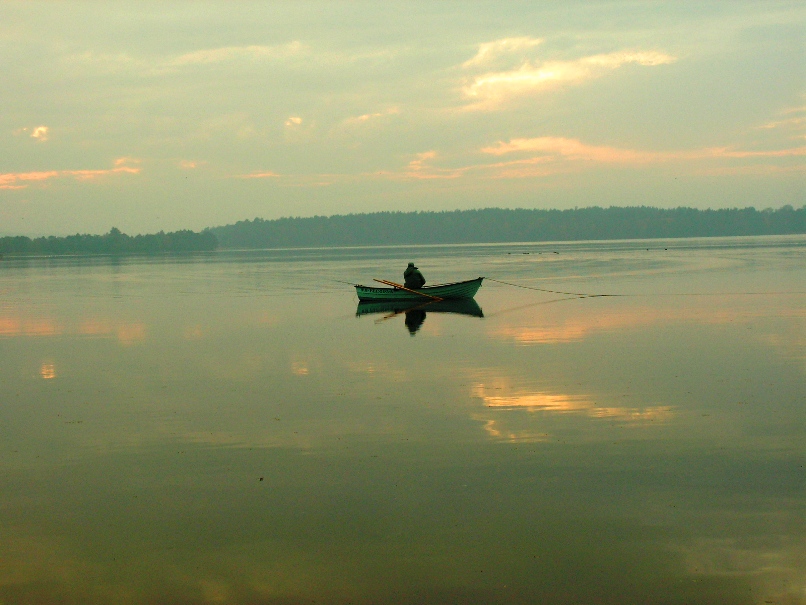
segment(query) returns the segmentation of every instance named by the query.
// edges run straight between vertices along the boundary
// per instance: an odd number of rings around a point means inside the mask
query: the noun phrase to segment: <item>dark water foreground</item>
[[[0,604],[51,604],[543,603],[794,604],[806,599],[804,542],[806,391],[806,237],[232,253],[159,260],[43,259],[0,263]],[[358,314],[353,289],[328,279],[370,284],[373,276],[397,280],[409,259],[417,262],[431,283],[485,276],[538,288],[625,296],[577,298],[486,282],[476,299],[484,315],[420,309],[415,318],[397,310]]]

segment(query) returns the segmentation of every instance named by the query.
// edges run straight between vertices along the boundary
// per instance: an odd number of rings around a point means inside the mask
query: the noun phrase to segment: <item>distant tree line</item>
[[[776,210],[737,209],[701,210],[690,208],[663,209],[648,207],[593,207],[564,210],[508,209],[495,208],[438,212],[390,212],[266,220],[258,218],[210,229],[223,248],[266,248],[406,244],[475,243],[532,241],[594,240],[795,234],[806,234],[806,206],[796,209],[788,205]]]
[[[0,237],[0,254],[17,255],[64,255],[97,254],[115,255],[171,253],[214,250],[219,245],[216,236],[209,230],[199,233],[188,230],[184,230],[168,233],[161,232],[153,234],[130,236],[123,233],[118,228],[112,228],[107,234],[101,235],[78,234],[64,237],[55,236],[32,238],[22,236]]]
[[[183,230],[174,232],[129,236],[114,228],[104,235],[79,234],[63,237],[54,236],[33,238],[22,236],[0,237],[0,255],[51,255],[96,254],[119,255],[212,251],[220,246],[226,248],[267,248],[405,244],[471,243],[667,238],[723,236],[805,234],[806,230],[806,206],[796,209],[788,205],[775,210],[738,209],[702,210],[690,208],[663,209],[648,207],[593,207],[563,210],[511,209],[495,208],[438,212],[389,212],[265,220],[257,218],[198,232]]]

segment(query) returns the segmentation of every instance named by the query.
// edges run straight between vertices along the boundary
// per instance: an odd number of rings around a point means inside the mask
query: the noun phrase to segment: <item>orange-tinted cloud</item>
[[[740,150],[727,147],[718,147],[684,151],[656,152],[586,144],[577,139],[558,137],[538,137],[534,138],[514,138],[507,142],[499,141],[496,145],[480,148],[481,153],[496,156],[503,156],[513,154],[538,154],[526,158],[486,165],[486,169],[491,171],[496,178],[521,178],[554,174],[564,170],[557,165],[572,163],[617,164],[631,166],[685,161],[799,157],[806,155],[806,147],[766,150]],[[543,164],[543,167],[535,168],[534,164]],[[797,170],[797,167],[787,167],[787,170]]]
[[[141,169],[131,165],[139,162],[131,158],[120,158],[114,161],[114,167],[110,169],[82,170],[61,170],[39,171],[0,174],[0,189],[17,189],[26,188],[30,182],[39,182],[59,178],[66,178],[71,177],[80,181],[93,180],[115,174],[138,174]]]
[[[239,175],[235,175],[234,178],[247,179],[255,179],[274,178],[278,178],[282,176],[281,174],[271,171],[262,171],[260,172],[255,172],[247,174]]]
[[[495,145],[482,148],[481,152],[497,156],[521,152],[541,152],[547,155],[539,157],[555,156],[575,160],[584,160],[607,163],[643,163],[690,159],[719,158],[789,157],[806,155],[806,147],[771,150],[737,150],[726,147],[718,147],[687,151],[659,152],[624,149],[613,147],[588,145],[577,139],[558,137],[538,137],[536,138],[516,138],[506,142],[500,141]]]
[[[593,165],[615,165],[634,167],[676,162],[700,162],[695,169],[698,174],[754,174],[761,175],[806,170],[805,165],[774,167],[742,166],[732,167],[714,165],[718,161],[787,158],[806,156],[806,147],[763,150],[744,150],[727,147],[718,147],[678,151],[648,151],[588,144],[577,139],[562,137],[536,137],[532,138],[516,138],[478,149],[483,155],[500,157],[504,161],[475,163],[451,167],[439,166],[440,155],[436,150],[431,150],[415,154],[408,164],[398,170],[384,170],[358,175],[328,175],[328,183],[366,177],[386,178],[396,180],[415,180],[456,179],[466,175],[476,175],[490,179],[510,179],[544,177],[577,172]],[[505,156],[515,156],[511,160]]]
[[[364,176],[387,178],[395,180],[423,180],[446,179],[454,179],[459,177],[469,169],[467,167],[454,169],[452,168],[441,168],[433,166],[430,161],[436,159],[438,154],[433,150],[422,152],[415,154],[413,159],[409,161],[406,167],[398,171],[378,171]]]

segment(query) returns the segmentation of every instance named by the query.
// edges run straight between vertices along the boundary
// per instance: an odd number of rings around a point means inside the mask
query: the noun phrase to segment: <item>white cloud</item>
[[[758,127],[761,129],[774,129],[784,127],[794,126],[798,126],[802,124],[806,124],[806,117],[796,117],[782,120],[778,120],[769,122]]]
[[[760,129],[793,128],[799,130],[806,124],[806,106],[800,106],[798,107],[792,107],[782,110],[780,114],[788,117],[781,119],[770,121],[758,127]]]
[[[287,59],[301,54],[307,50],[306,46],[297,40],[285,44],[275,45],[254,45],[232,46],[197,50],[173,56],[152,58],[132,56],[124,53],[117,54],[85,52],[64,57],[64,61],[69,65],[89,65],[95,72],[114,73],[125,71],[134,71],[151,75],[160,75],[174,72],[179,69],[237,62],[252,62]]]
[[[480,44],[476,55],[461,65],[466,69],[483,65],[487,65],[499,58],[499,57],[525,51],[533,48],[543,43],[543,39],[527,37],[517,37],[513,38],[505,38],[490,42]]]
[[[250,60],[284,58],[298,54],[305,48],[300,42],[294,41],[286,44],[270,46],[253,45],[243,46],[232,46],[209,49],[203,49],[180,55],[166,61],[164,65],[179,67],[191,65],[200,65],[218,63],[237,60]]]
[[[290,116],[285,122],[285,126],[290,128],[294,128],[301,125],[303,121],[302,117],[296,116]]]
[[[400,109],[396,107],[392,107],[386,110],[378,112],[364,114],[347,118],[343,123],[347,125],[358,125],[367,123],[373,120],[387,116],[400,114]]]
[[[30,136],[38,141],[43,142],[47,141],[49,137],[49,127],[42,125],[34,128]]]
[[[22,136],[26,135],[40,142],[46,142],[49,138],[49,127],[42,125],[32,128],[24,127],[13,130],[13,136]]]
[[[585,160],[608,163],[644,163],[679,157],[679,155],[623,149],[606,146],[595,146],[586,144],[576,139],[560,137],[538,137],[536,138],[520,138],[512,139],[507,143],[500,141],[497,145],[480,149],[484,153],[498,156],[518,152],[540,152],[547,155],[558,156],[568,159]]]
[[[636,64],[644,66],[654,66],[673,63],[677,58],[664,53],[652,51],[620,51],[612,53],[593,55],[570,61],[548,61],[540,63],[525,62],[516,69],[486,73],[473,77],[463,90],[466,97],[475,101],[468,109],[496,110],[504,103],[515,97],[542,92],[563,86],[579,84],[585,81],[600,77],[626,64]]]

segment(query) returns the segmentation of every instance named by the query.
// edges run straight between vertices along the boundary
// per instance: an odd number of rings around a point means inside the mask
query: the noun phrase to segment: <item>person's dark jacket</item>
[[[407,288],[418,289],[424,286],[426,282],[424,277],[418,268],[411,264],[410,264],[404,272],[404,286]]]

